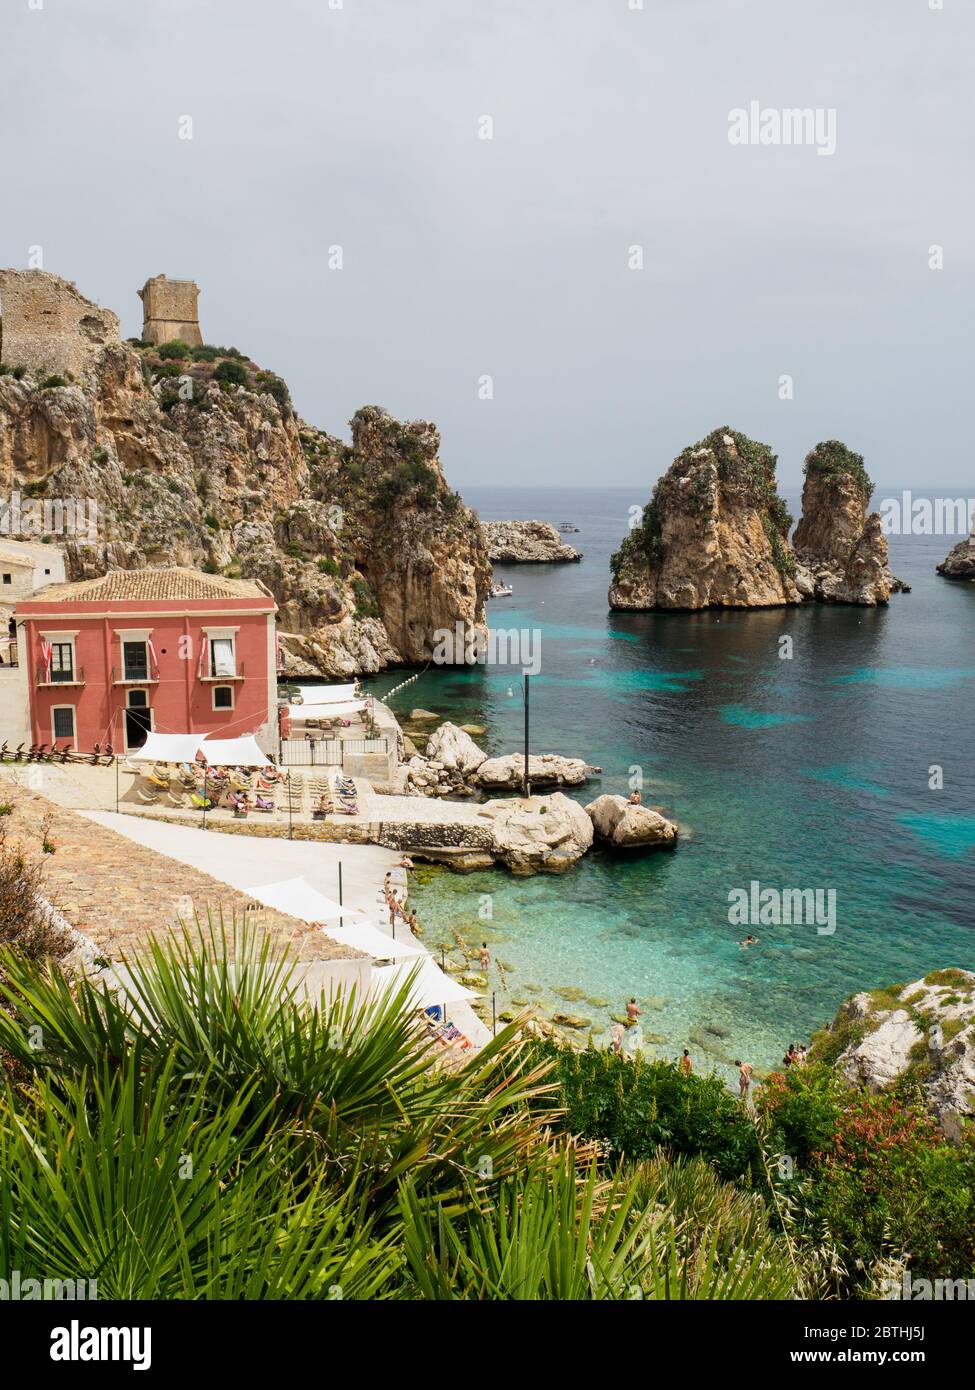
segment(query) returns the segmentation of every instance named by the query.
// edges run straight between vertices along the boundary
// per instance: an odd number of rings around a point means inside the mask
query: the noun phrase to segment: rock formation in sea
[[[814,1039],[812,1058],[831,1062],[850,1083],[865,1086],[871,1091],[898,1090],[918,1098],[949,1132],[959,1131],[960,1119],[975,1114],[975,973],[949,967],[909,984],[854,995],[842,1005],[831,1025]]]
[[[819,443],[805,458],[802,515],[791,541],[797,565],[795,580],[803,596],[822,601],[870,606],[887,603],[891,594],[903,586],[889,571],[888,546],[878,513],[866,514],[873,487],[865,468],[862,456],[848,449],[842,442],[833,440]]]
[[[962,581],[975,581],[975,530],[971,535],[954,546],[944,561],[936,567],[937,572],[947,578]]]
[[[399,422],[377,406],[366,406],[354,415],[348,444],[297,417],[285,382],[234,348],[120,342],[116,316],[91,304],[68,282],[42,271],[2,271],[4,317],[0,329],[0,488],[35,502],[93,499],[99,512],[93,535],[55,536],[65,547],[70,578],[92,577],[111,569],[173,563],[262,580],[278,600],[282,650],[288,674],[346,675],[378,671],[392,662],[426,662],[433,652],[435,629],[453,630],[457,622],[482,627],[491,571],[479,522],[445,480],[438,456],[439,434],[429,421]]]
[[[624,796],[604,794],[584,808],[592,821],[596,839],[618,849],[657,848],[674,848],[678,838],[678,826],[653,808],[631,803]]]
[[[775,456],[768,447],[724,426],[681,453],[658,482],[638,524],[632,528],[611,560],[610,607],[617,610],[691,610],[712,607],[768,607],[802,602],[795,580],[795,563],[787,541],[792,518],[776,489]]]
[[[537,520],[520,521],[487,521],[482,523],[490,561],[508,563],[568,563],[581,561],[581,553],[563,542],[560,533],[552,524]]]

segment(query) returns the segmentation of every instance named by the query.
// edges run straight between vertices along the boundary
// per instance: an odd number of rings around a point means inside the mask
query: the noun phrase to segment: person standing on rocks
[[[693,1073],[693,1064],[688,1049],[684,1049],[682,1057],[680,1061],[680,1069],[683,1076],[688,1077]]]
[[[753,1070],[752,1065],[736,1059],[735,1064],[739,1072],[739,1081],[740,1099],[747,1105],[749,1104]]]
[[[482,946],[479,951],[479,957],[481,968],[485,974],[489,974],[490,962],[490,953],[486,942],[482,942]]]
[[[627,1017],[630,1023],[635,1023],[640,1016],[642,1012],[639,1008],[635,997],[631,997],[626,1007]]]

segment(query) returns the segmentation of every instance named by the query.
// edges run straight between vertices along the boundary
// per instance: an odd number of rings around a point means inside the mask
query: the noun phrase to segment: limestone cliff
[[[482,521],[490,561],[497,563],[568,563],[581,561],[581,553],[563,542],[560,533],[551,523],[535,520],[522,521]]]
[[[796,581],[804,596],[821,601],[871,606],[888,602],[890,594],[903,586],[890,572],[887,543],[878,513],[866,514],[873,487],[861,457],[836,440],[819,443],[806,457],[801,517],[791,541],[797,565]]]
[[[912,983],[856,994],[842,1005],[832,1024],[813,1039],[812,1058],[834,1065],[849,1083],[865,1086],[872,1091],[892,1090],[918,1100],[947,1127],[972,1114],[975,1107],[975,973],[948,967]]]
[[[611,608],[622,610],[672,609],[687,610],[714,607],[767,607],[801,602],[801,595],[794,580],[795,564],[787,541],[791,518],[775,487],[775,456],[769,448],[725,427],[712,432],[704,441],[683,451],[659,480],[637,526],[632,529],[612,558]]]
[[[233,348],[88,341],[79,374],[47,377],[39,367],[10,360],[18,335],[6,333],[0,365],[0,488],[36,500],[92,499],[98,506],[97,537],[54,535],[66,548],[70,578],[94,577],[109,568],[174,563],[264,580],[279,602],[286,667],[294,673],[337,675],[376,671],[393,662],[423,662],[432,654],[434,629],[482,623],[491,570],[477,518],[445,482],[438,456],[439,434],[429,422],[400,423],[377,407],[365,407],[353,417],[350,445],[297,418],[285,383]],[[17,272],[4,272],[6,307],[11,279]],[[51,277],[60,296],[68,283]]]

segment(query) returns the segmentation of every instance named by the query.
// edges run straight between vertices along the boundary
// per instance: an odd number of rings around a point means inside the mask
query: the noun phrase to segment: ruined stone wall
[[[74,284],[46,271],[5,269],[0,271],[0,362],[9,367],[23,366],[40,375],[84,375],[108,345],[121,342],[119,319],[112,311],[101,308],[80,294]]]
[[[192,346],[203,344],[198,315],[198,303],[199,289],[195,282],[188,280],[170,280],[164,274],[149,279],[139,293],[144,309],[143,341],[157,345],[178,339]]]

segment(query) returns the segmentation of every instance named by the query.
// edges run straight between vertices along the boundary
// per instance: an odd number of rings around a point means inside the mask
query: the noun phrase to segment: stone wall
[[[199,324],[198,309],[199,288],[192,280],[170,280],[164,275],[158,275],[148,280],[138,293],[143,303],[144,320],[142,337],[145,343],[160,344],[178,339],[192,346],[201,345],[203,341]]]
[[[0,362],[9,367],[23,366],[40,375],[64,375],[83,376],[94,364],[105,347],[120,342],[119,318],[111,311],[101,308],[80,294],[74,284],[46,271],[6,269],[0,271]]]

